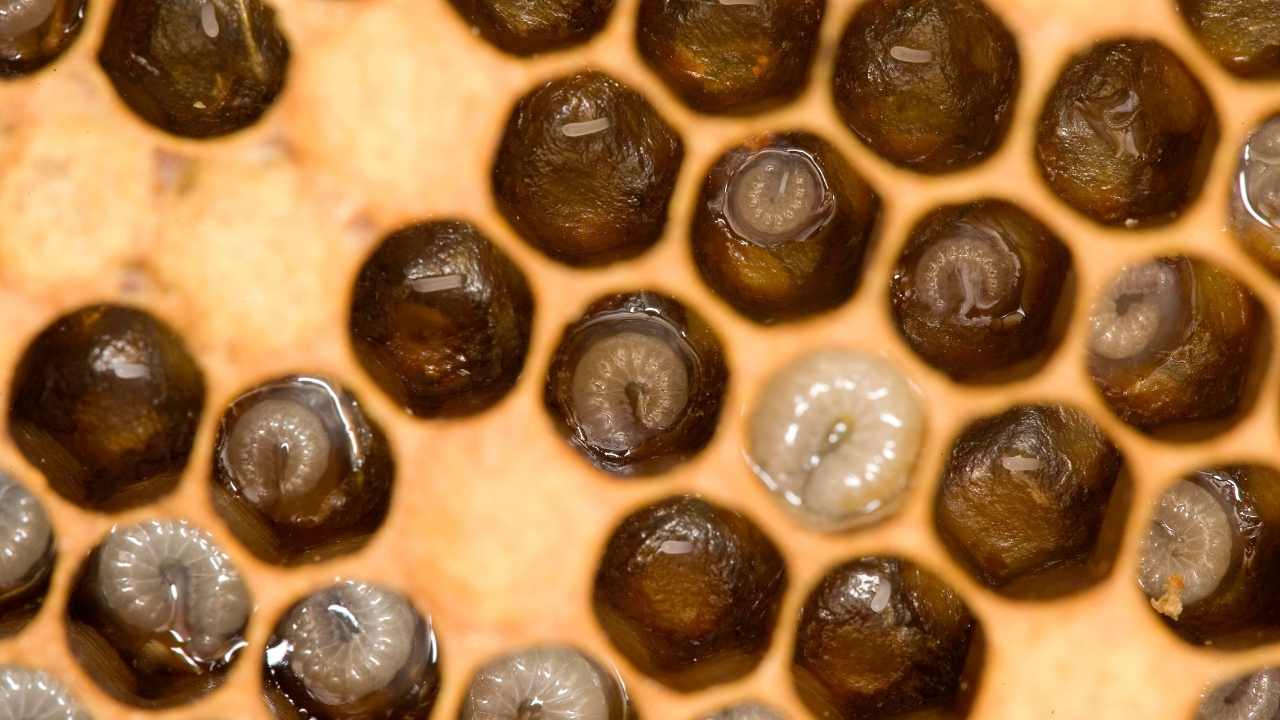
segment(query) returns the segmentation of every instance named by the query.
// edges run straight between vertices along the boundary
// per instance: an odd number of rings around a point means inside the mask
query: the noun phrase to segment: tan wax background
[[[270,627],[290,601],[338,576],[395,585],[433,615],[442,641],[445,684],[434,717],[455,717],[465,683],[478,663],[496,653],[537,641],[571,641],[618,665],[646,718],[679,720],[750,695],[807,718],[793,692],[788,666],[798,606],[826,567],[862,553],[897,553],[919,560],[957,587],[987,628],[989,654],[974,719],[1188,718],[1201,686],[1280,656],[1280,646],[1236,655],[1188,647],[1162,627],[1134,586],[1135,532],[1157,490],[1181,472],[1216,461],[1269,458],[1278,434],[1274,362],[1251,414],[1224,435],[1199,443],[1169,444],[1146,438],[1115,421],[1092,391],[1084,370],[1082,311],[1105,278],[1126,262],[1161,252],[1193,251],[1231,268],[1280,312],[1280,285],[1248,261],[1222,230],[1227,190],[1238,147],[1252,125],[1280,106],[1280,85],[1231,79],[1196,46],[1168,0],[989,0],[1020,40],[1023,79],[1013,131],[998,155],[975,169],[942,178],[920,178],[879,161],[838,125],[828,93],[834,45],[856,1],[830,0],[813,80],[800,101],[754,118],[704,118],[680,106],[639,61],[632,39],[636,0],[620,0],[607,29],[586,47],[533,60],[506,58],[473,35],[442,0],[280,0],[276,4],[294,53],[287,86],[277,106],[255,128],[228,139],[198,143],[164,137],[125,110],[94,61],[110,2],[90,0],[88,27],[64,59],[37,76],[0,85],[0,403],[7,407],[10,371],[29,339],[57,315],[90,301],[112,300],[142,305],[177,326],[205,371],[210,393],[193,457],[178,491],[159,503],[113,517],[84,512],[57,498],[3,435],[0,462],[39,492],[53,513],[61,555],[47,607],[25,633],[0,643],[0,660],[53,669],[102,718],[265,718],[258,691],[261,652]],[[1009,602],[978,586],[947,558],[931,529],[928,507],[943,453],[963,423],[1019,400],[1069,400],[1086,408],[1114,435],[1132,466],[1137,495],[1118,565],[1109,581],[1079,596],[1051,603]],[[378,392],[353,362],[345,336],[347,300],[356,268],[382,232],[411,219],[441,216],[470,218],[516,258],[531,278],[538,304],[530,362],[516,389],[498,407],[471,420],[410,421]],[[775,639],[760,669],[738,682],[689,696],[672,692],[638,674],[613,652],[590,614],[589,587],[602,542],[619,516],[646,501],[689,490],[749,512],[784,549],[792,576]],[[487,180],[491,156],[513,98],[543,80],[590,64],[639,87],[680,131],[688,149],[663,241],[640,258],[601,270],[578,271],[555,265],[524,246],[495,214]],[[810,128],[834,141],[885,197],[885,219],[856,297],[842,308],[807,322],[763,329],[737,317],[699,282],[688,253],[687,226],[699,179],[719,152],[751,131]],[[387,429],[400,468],[390,518],[368,548],[355,556],[288,571],[258,563],[232,538],[210,508],[208,482],[213,429],[222,407],[242,389],[292,370],[328,373],[352,386]],[[61,619],[70,573],[112,523],[181,515],[211,530],[243,569],[257,604],[248,632],[250,646],[222,689],[197,703],[165,714],[131,710],[107,698],[68,656]],[[1180,223],[1140,233],[1098,228],[1053,199],[1031,162],[1032,130],[1042,99],[1068,53],[1119,33],[1156,36],[1178,51],[1210,88],[1224,131],[1206,190]],[[1046,367],[1034,377],[999,387],[958,387],[914,357],[892,330],[886,301],[889,269],[911,223],[930,207],[982,195],[1007,196],[1039,214],[1071,246],[1079,274],[1076,321]],[[641,286],[663,288],[706,314],[726,342],[732,377],[722,422],[712,445],[690,462],[655,480],[620,482],[594,471],[553,433],[539,401],[548,358],[560,329],[599,293]],[[920,386],[930,415],[910,506],[893,520],[869,531],[831,536],[801,530],[768,498],[741,460],[744,411],[765,376],[797,353],[822,345],[868,349],[888,355]]]

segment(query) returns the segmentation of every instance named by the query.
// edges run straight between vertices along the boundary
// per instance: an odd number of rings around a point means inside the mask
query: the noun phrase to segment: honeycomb
[[[397,587],[431,615],[441,643],[443,684],[434,717],[456,717],[467,679],[486,660],[532,642],[571,642],[619,668],[643,717],[684,720],[746,698],[766,701],[795,718],[809,717],[790,680],[791,654],[800,607],[825,570],[861,554],[894,554],[915,560],[955,588],[985,627],[985,669],[970,717],[982,720],[1188,718],[1205,686],[1280,659],[1280,645],[1230,653],[1189,646],[1163,625],[1135,584],[1139,532],[1158,493],[1187,471],[1225,462],[1266,462],[1277,437],[1275,362],[1251,381],[1251,400],[1238,421],[1211,437],[1176,440],[1150,438],[1118,420],[1095,392],[1086,371],[1085,308],[1121,266],[1160,254],[1189,253],[1227,267],[1277,314],[1280,286],[1225,233],[1228,193],[1245,136],[1280,105],[1275,82],[1241,80],[1223,70],[1194,40],[1171,0],[988,0],[1020,42],[1022,77],[1011,133],[991,159],[943,177],[916,175],[879,159],[840,124],[830,94],[833,55],[854,0],[830,1],[811,78],[801,97],[779,108],[745,117],[710,117],[690,111],[642,63],[634,41],[637,0],[620,0],[603,31],[582,47],[525,59],[504,55],[473,33],[444,0],[280,0],[274,4],[293,53],[283,94],[265,116],[245,131],[215,140],[187,141],[153,130],[125,107],[95,61],[111,3],[90,0],[83,33],[60,60],[42,72],[0,84],[0,307],[8,331],[0,337],[0,403],[10,403],[9,376],[31,338],[58,315],[90,302],[109,300],[144,307],[179,330],[206,374],[207,398],[191,459],[176,491],[148,506],[110,515],[85,511],[56,496],[5,435],[0,462],[43,499],[56,528],[59,557],[46,607],[23,632],[0,643],[0,661],[51,670],[100,718],[264,718],[260,657],[276,619],[299,597],[342,577]],[[1045,601],[1009,600],[980,584],[953,561],[934,532],[931,506],[948,447],[965,424],[1020,402],[1068,401],[1087,411],[1120,446],[1134,484],[1132,506],[1114,570],[1106,580],[1080,593]],[[527,272],[537,303],[529,361],[515,389],[490,411],[464,419],[418,420],[407,417],[362,372],[349,349],[347,317],[354,275],[380,235],[413,220],[442,217],[471,219]],[[591,612],[591,581],[606,539],[623,516],[642,505],[678,492],[693,492],[751,515],[784,554],[790,579],[773,639],[763,663],[743,680],[680,694],[637,672],[611,646]],[[683,138],[686,153],[662,241],[638,258],[597,269],[572,269],[547,259],[516,237],[494,208],[488,171],[514,99],[538,83],[588,66],[604,70],[642,92]],[[883,196],[883,217],[855,297],[832,312],[773,328],[737,316],[700,281],[690,256],[688,230],[702,177],[721,152],[749,134],[768,130],[807,130],[830,140]],[[245,388],[297,371],[340,378],[384,426],[399,468],[389,517],[361,552],[301,568],[261,563],[230,534],[209,501],[217,415]],[[185,518],[210,531],[245,575],[256,606],[246,633],[249,647],[222,688],[200,700],[162,713],[137,710],[114,701],[70,658],[63,613],[76,567],[111,526],[154,518]],[[1068,55],[1119,34],[1153,37],[1171,47],[1204,83],[1218,115],[1222,135],[1202,193],[1173,224],[1137,231],[1097,226],[1053,196],[1033,163],[1034,122]],[[888,305],[891,268],[911,226],[931,208],[984,196],[1007,199],[1036,214],[1064,240],[1075,260],[1074,315],[1061,343],[1038,372],[997,384],[959,385],[918,359],[894,330]],[[558,333],[597,296],[648,287],[680,298],[703,314],[724,341],[731,375],[720,425],[710,445],[688,462],[651,479],[619,480],[596,471],[553,431],[540,397]],[[883,524],[843,535],[800,529],[752,476],[743,459],[744,415],[770,373],[806,350],[835,346],[881,352],[920,387],[928,413],[925,439],[907,506]]]

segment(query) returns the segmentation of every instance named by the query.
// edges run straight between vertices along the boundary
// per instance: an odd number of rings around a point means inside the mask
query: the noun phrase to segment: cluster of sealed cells
[[[8,428],[20,450],[64,499],[103,513],[137,507],[170,492],[185,469],[206,399],[202,373],[177,332],[140,309],[97,304],[62,315],[31,341],[14,374]],[[1118,549],[1131,489],[1121,453],[1087,413],[1065,404],[1019,405],[974,421],[956,437],[936,487],[934,528],[957,562],[991,590],[1013,598],[1060,597],[1106,578]],[[536,300],[521,268],[467,220],[431,219],[388,233],[357,272],[348,325],[353,354],[378,387],[410,416],[449,419],[490,410],[512,389],[526,364]],[[749,516],[702,498],[676,495],[635,510],[609,536],[592,588],[596,620],[634,670],[689,693],[750,674],[769,647],[789,580],[782,553]],[[552,260],[592,268],[641,255],[662,237],[684,153],[681,137],[638,92],[600,71],[586,70],[544,82],[519,99],[502,134],[490,176],[498,210],[519,236]],[[689,224],[690,253],[703,280],[725,304],[762,326],[814,316],[852,298],[880,213],[879,194],[828,140],[806,131],[781,130],[741,139],[709,167]],[[382,429],[339,381],[300,373],[248,387],[222,411],[209,473],[214,508],[233,536],[258,558],[281,566],[316,562],[361,548],[387,516],[396,466]],[[942,174],[979,164],[1003,145],[1020,87],[1019,45],[1000,18],[979,0],[867,0],[852,14],[834,51],[833,108],[850,131],[884,160],[919,173]],[[65,608],[71,652],[104,691],[147,709],[187,703],[215,689],[245,650],[253,596],[229,557],[202,528],[162,518],[114,527],[78,566]],[[1132,229],[1172,222],[1199,193],[1218,139],[1217,115],[1204,88],[1176,53],[1154,39],[1116,37],[1083,49],[1063,67],[1038,116],[1033,156],[1056,197],[1097,224]],[[544,401],[553,428],[595,468],[622,478],[659,474],[697,454],[715,436],[730,367],[717,333],[695,309],[662,292],[636,288],[597,298],[563,331],[545,372]],[[910,230],[893,269],[888,302],[903,340],[926,362],[960,382],[993,382],[1035,369],[1053,349],[1071,312],[1072,255],[1051,227],[1007,199],[979,198],[930,210]],[[816,717],[853,719],[965,713],[981,681],[984,629],[959,596],[928,569],[900,556],[862,556],[832,567],[808,593],[798,616],[791,664],[797,693]],[[1261,361],[1266,314],[1248,287],[1200,257],[1170,255],[1127,266],[1089,306],[1088,371],[1105,403],[1126,423],[1164,439],[1215,431],[1240,411]],[[875,354],[828,348],[790,360],[760,388],[746,422],[748,468],[799,526],[822,532],[850,531],[888,518],[906,499],[925,421],[922,397],[899,370]],[[1280,470],[1237,464],[1190,473],[1161,494],[1142,539],[1137,585],[1172,631],[1194,644],[1248,648],[1280,638]],[[259,0],[116,0],[97,58],[123,102],[148,124],[198,139],[234,133],[261,118],[284,87],[291,50],[270,6]],[[426,717],[436,703],[442,664],[431,618],[394,589],[344,580],[300,598],[280,616],[260,657],[264,696],[278,718]],[[783,104],[806,89],[826,8],[823,0],[641,0],[635,38],[643,60],[684,103],[705,114],[746,114]],[[476,668],[460,710],[463,720],[624,719],[638,715],[614,669],[569,645],[517,649]],[[57,554],[54,530],[38,499],[17,481],[0,477],[0,631],[13,635],[42,607]],[[583,44],[608,22],[612,0],[453,0],[458,13],[493,45],[519,56]],[[1280,276],[1280,117],[1262,122],[1241,150],[1225,210],[1231,232],[1256,261]],[[1205,49],[1234,75],[1264,80],[1280,75],[1280,13],[1263,0],[1178,0],[1179,10]],[[0,76],[27,75],[54,61],[79,35],[87,0],[0,0]],[[0,707],[24,718],[89,717],[57,680],[32,669],[0,667]],[[1263,669],[1206,694],[1199,718],[1280,718],[1280,670]],[[718,720],[778,720],[778,712],[749,701],[712,716]]]

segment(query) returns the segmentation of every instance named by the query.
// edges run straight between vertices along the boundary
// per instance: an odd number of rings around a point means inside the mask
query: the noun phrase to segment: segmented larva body
[[[290,669],[315,698],[328,705],[341,705],[353,702],[387,687],[409,660],[417,637],[415,627],[419,616],[406,599],[398,593],[366,583],[346,582],[317,592],[303,600],[292,610],[285,623],[283,637],[291,646]]]
[[[92,720],[90,716],[66,687],[48,673],[16,666],[0,666],[0,720]]]
[[[884,359],[865,354],[841,351],[822,351],[799,359],[776,373],[768,383],[749,419],[748,454],[756,475],[805,522],[827,529],[847,528],[871,523],[896,509],[903,499],[920,444],[924,421],[917,390]]]
[[[251,609],[249,593],[237,570],[208,533],[180,520],[154,520],[114,529],[100,547],[98,563],[98,592],[105,608],[119,621],[142,633],[166,633],[176,640],[190,658],[197,663],[216,663],[242,642],[241,636]]]

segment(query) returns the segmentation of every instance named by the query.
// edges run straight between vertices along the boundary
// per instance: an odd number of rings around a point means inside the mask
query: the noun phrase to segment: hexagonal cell
[[[1019,84],[1020,62],[1016,40],[1004,24],[981,0],[870,0],[859,7],[844,30],[835,63],[833,93],[836,107],[847,126],[874,151],[892,163],[922,172],[939,173],[971,166],[995,152],[1007,133]]]
[[[588,655],[573,647],[550,645],[524,648],[488,661],[475,672],[466,691],[458,720],[536,719],[633,720],[636,716],[620,677]]]
[[[929,213],[915,226],[895,266],[890,288],[890,301],[897,328],[914,351],[932,365],[959,380],[993,379],[1000,371],[1043,358],[1052,343],[1051,331],[1070,311],[1070,302],[1062,302],[1072,270],[1072,258],[1066,246],[1039,220],[1012,203],[996,199],[985,199],[963,204],[943,206]]]
[[[78,37],[85,16],[87,0],[14,0],[6,3],[0,16],[0,78],[21,76],[32,73],[51,63],[63,54]]]
[[[1194,472],[1173,483],[1157,500],[1142,538],[1137,582],[1160,617],[1176,633],[1190,643],[1225,648],[1248,648],[1280,638],[1280,621],[1273,600],[1280,587],[1280,474],[1274,467],[1254,464],[1222,466]]]
[[[260,0],[119,0],[115,6],[97,59],[123,101],[145,121],[162,130],[184,137],[207,138],[229,134],[251,125],[267,111],[283,88],[290,54],[288,44],[278,26],[274,9]]]
[[[0,472],[0,638],[12,636],[24,628],[42,607],[48,592],[56,558],[56,545],[53,525],[40,500],[21,483],[6,473]]]
[[[884,720],[923,717],[952,719],[966,716],[982,668],[983,644],[981,626],[961,598],[935,575],[906,559],[872,556],[854,559],[829,571],[809,595],[801,611],[793,658],[793,675],[800,698],[816,717],[838,720]]]
[[[629,514],[610,536],[594,582],[594,613],[608,636],[620,652],[642,672],[677,690],[689,692],[743,677],[757,666],[767,649],[787,582],[787,569],[775,545],[748,517],[708,501],[689,495],[667,498]]]
[[[1194,720],[1274,720],[1280,716],[1280,668],[1268,667],[1233,678],[1209,688],[1204,694],[1198,706]]]
[[[15,720],[25,720],[32,718],[39,720],[93,720],[91,716],[77,698],[55,677],[43,671],[12,665],[2,665],[0,669],[0,713]]]
[[[472,28],[494,46],[508,53],[523,56],[569,48],[584,43],[597,34],[605,25],[614,6],[614,0],[541,0],[537,2],[508,2],[501,0],[451,0],[451,4]]]
[[[879,218],[880,202],[877,194],[830,143],[805,131],[757,134],[725,152],[712,166],[702,186],[691,229],[694,260],[704,281],[724,300],[755,322],[769,323],[800,318],[838,306],[850,298],[859,282],[863,259]]]
[[[1268,0],[1177,0],[1178,8],[1196,37],[1207,52],[1229,71],[1243,77],[1270,78],[1280,74],[1280,14]]]
[[[78,569],[67,609],[67,632],[72,655],[101,688],[120,701],[142,708],[164,708],[190,703],[219,687],[246,643],[244,633],[253,607],[250,594],[233,563],[208,533],[180,520],[155,520],[113,528]]]
[[[781,104],[797,96],[807,84],[825,8],[825,0],[641,0],[635,36],[642,57],[659,76],[685,103],[697,110],[710,113],[746,113]]]
[[[1230,191],[1228,226],[1236,239],[1248,253],[1274,275],[1280,276],[1280,114],[1266,120],[1252,133],[1241,150],[1239,164]]]
[[[1037,133],[1036,155],[1042,173],[1053,192],[1076,210],[1102,224],[1130,227],[1167,222],[1182,212],[1199,192],[1219,134],[1215,111],[1201,83],[1177,55],[1158,41],[1126,38],[1102,42],[1072,57],[1060,74],[1041,113]]]
[[[669,296],[647,290],[605,296],[593,302],[579,319],[564,330],[548,371],[544,401],[556,429],[597,468],[621,476],[656,474],[684,461],[701,451],[715,434],[729,373],[719,340],[699,314]]]
[[[1120,480],[1123,461],[1118,449],[1088,415],[1073,407],[1062,405],[1020,405],[966,425],[953,445],[941,478],[934,509],[936,528],[949,550],[978,580],[1006,595],[1018,597],[1053,597],[1097,583],[1110,572],[1123,530],[1130,491]]]
[[[365,582],[345,581],[317,590],[296,602],[282,614],[267,643],[262,674],[266,702],[274,717],[283,720],[323,719],[352,720],[371,718],[426,718],[431,714],[441,685],[439,647],[431,620],[416,609],[409,598],[393,590]]]
[[[525,240],[555,260],[577,266],[600,265],[637,256],[658,241],[666,223],[668,206],[683,155],[683,141],[640,94],[600,71],[586,71],[545,82],[522,97],[516,104],[504,132],[492,170],[492,185],[498,209]]]
[[[853,529],[873,524],[894,513],[908,497],[912,473],[926,423],[918,389],[885,359],[871,354],[828,349],[801,356],[772,375],[748,415],[746,458],[754,474],[799,523],[811,528],[830,531]]]
[[[92,305],[61,316],[35,337],[22,355],[12,380],[8,430],[25,458],[42,471],[56,493],[81,506],[98,510],[118,510],[149,502],[171,491],[188,461],[205,396],[204,378],[182,339],[171,328],[144,311],[116,305]]]
[[[228,406],[219,423],[213,461],[213,496],[215,508],[236,537],[261,560],[286,565],[314,562],[355,551],[364,546],[385,519],[390,503],[396,465],[381,427],[367,416],[356,397],[336,383],[323,377],[296,375],[265,382],[240,395]]]
[[[1088,339],[1088,367],[1091,378],[1109,407],[1123,420],[1144,431],[1215,432],[1239,413],[1261,371],[1267,315],[1251,291],[1226,271],[1197,257],[1161,257],[1126,267],[1103,291],[1092,306]]]
[[[521,374],[528,350],[535,304],[523,272],[479,230],[464,221],[442,220],[406,226],[387,235],[364,263],[356,280],[348,328],[356,357],[375,382],[410,414],[423,417],[461,416],[485,410],[506,395]]]

